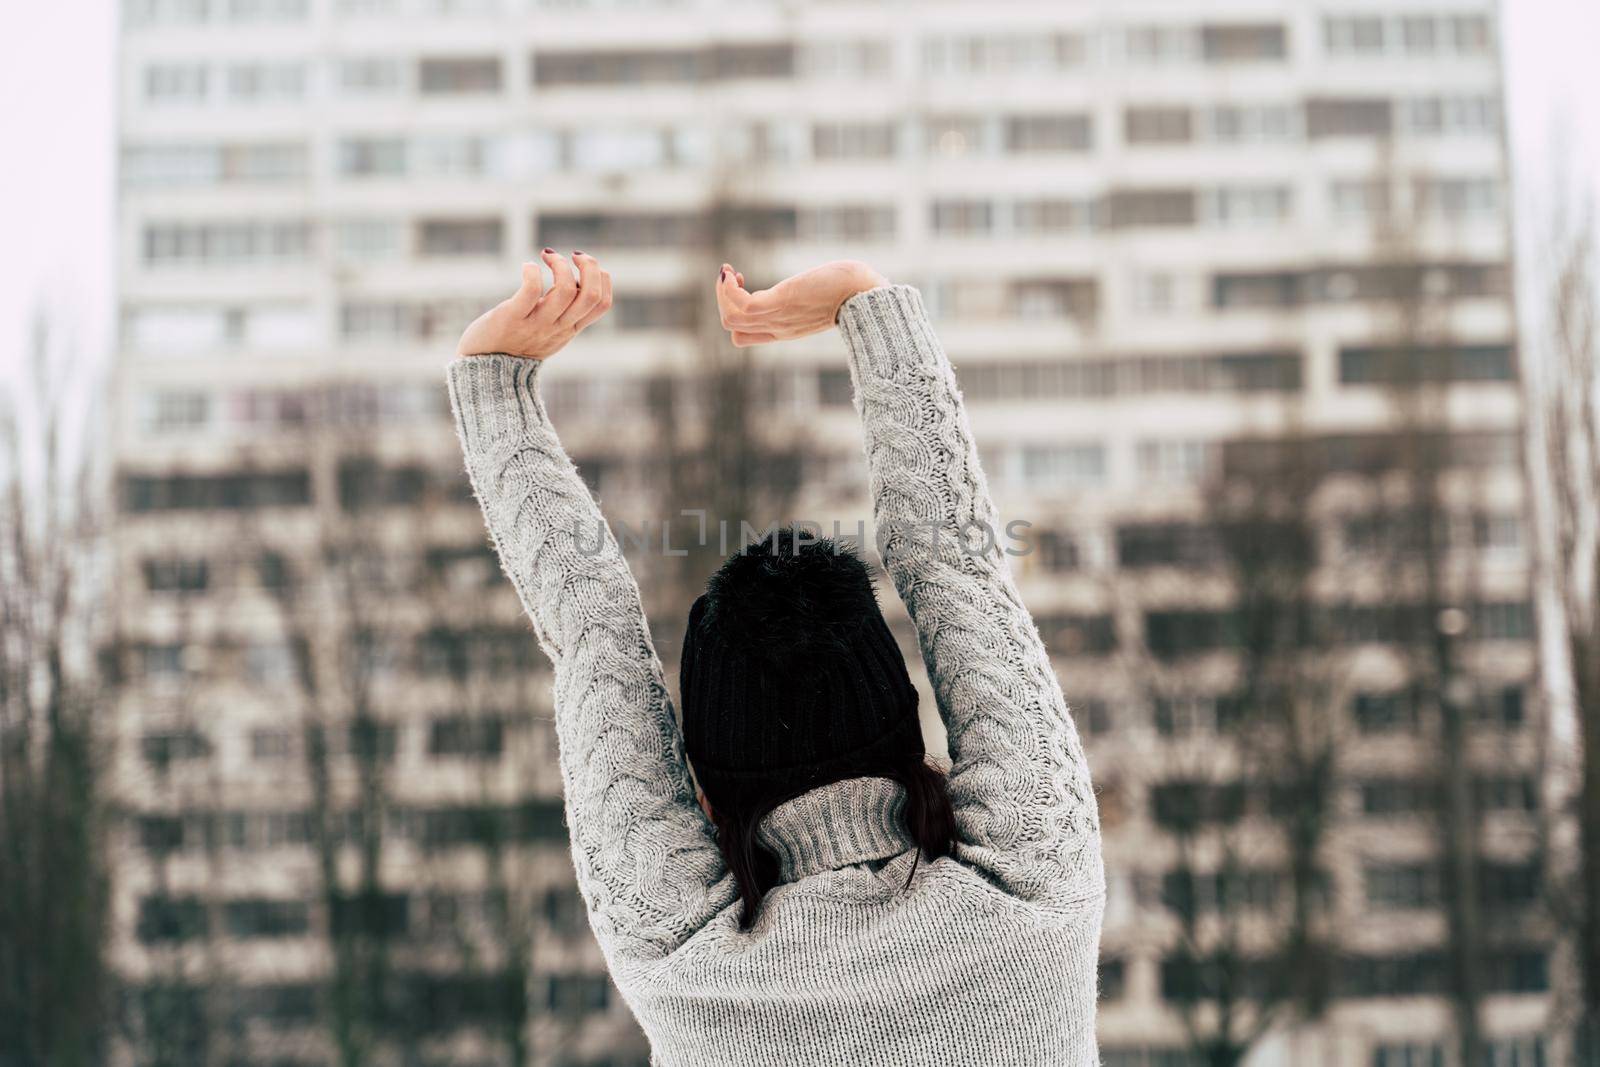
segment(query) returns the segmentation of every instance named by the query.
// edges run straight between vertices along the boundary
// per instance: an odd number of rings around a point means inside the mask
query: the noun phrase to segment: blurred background
[[[691,551],[630,550],[665,663],[675,666],[685,609],[719,557],[715,522],[869,521],[859,430],[837,335],[736,352],[719,329],[710,285],[726,259],[756,288],[842,255],[920,288],[958,372],[999,509],[1028,551],[1012,561],[1073,707],[1099,789],[1110,895],[1100,966],[1100,1042],[1107,1067],[1299,1064],[1359,1067],[1534,1067],[1600,1063],[1600,446],[1593,204],[1600,14],[1581,0],[929,0],[127,0],[8,12],[1,76],[9,148],[0,338],[0,1065],[644,1066],[649,1052],[593,946],[569,868],[546,665],[486,543],[449,421],[442,373],[462,326],[515,285],[518,265],[542,246],[595,253],[615,275],[615,310],[552,364],[544,383],[554,422],[611,520]]]

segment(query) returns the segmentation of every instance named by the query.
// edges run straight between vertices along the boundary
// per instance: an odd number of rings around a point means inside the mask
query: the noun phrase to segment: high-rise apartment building
[[[853,256],[921,289],[958,371],[999,509],[1028,550],[1012,562],[1056,661],[1100,786],[1110,898],[1102,953],[1100,1042],[1112,1067],[1187,1065],[1197,1041],[1249,1041],[1266,1006],[1260,1062],[1417,1067],[1452,1063],[1465,1017],[1494,1065],[1541,1064],[1553,941],[1538,915],[1536,687],[1521,472],[1499,60],[1493,0],[1127,0],[1123,3],[644,0],[125,0],[120,65],[119,605],[133,681],[118,720],[118,965],[140,990],[129,1045],[177,1032],[214,1062],[330,1063],[377,1021],[405,1026],[411,1063],[643,1063],[643,1046],[588,940],[566,862],[548,697],[535,647],[486,551],[448,420],[441,370],[464,323],[506,292],[536,248],[592,251],[614,273],[615,310],[552,366],[546,396],[565,441],[614,519],[638,525],[704,502],[662,493],[694,396],[716,330],[709,286],[726,257],[757,287],[825,259]],[[791,514],[853,526],[869,514],[843,348],[832,334],[752,352],[743,434],[790,445]],[[1298,618],[1315,650],[1283,669],[1289,641],[1251,645],[1239,591],[1254,559],[1228,533],[1302,493]],[[1276,736],[1307,720],[1313,737],[1266,776],[1239,733]],[[671,557],[640,549],[634,571],[669,606]],[[386,974],[377,1010],[339,1000],[372,966]],[[1325,976],[1309,1018],[1283,959]],[[654,621],[669,663],[682,616],[658,609]],[[1263,727],[1255,702],[1296,707]],[[1259,512],[1229,501],[1253,487]]]

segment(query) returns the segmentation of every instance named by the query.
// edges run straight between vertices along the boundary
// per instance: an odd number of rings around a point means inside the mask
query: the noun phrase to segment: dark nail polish
[[[546,254],[554,254],[554,249],[547,247],[542,250]]]
[[[573,256],[584,255],[586,254],[580,250],[574,250],[573,252]]]
[[[725,267],[719,270],[719,281],[725,280],[727,271]]]

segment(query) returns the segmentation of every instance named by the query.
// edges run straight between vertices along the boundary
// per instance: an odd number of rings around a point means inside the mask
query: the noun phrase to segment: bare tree
[[[109,805],[103,778],[104,739],[97,716],[117,682],[113,633],[100,610],[104,510],[84,440],[78,440],[68,384],[84,382],[83,367],[66,363],[74,354],[42,313],[34,322],[25,386],[0,398],[0,645],[0,946],[0,1065],[96,1065],[106,1047],[113,993],[107,954],[110,876],[104,855]]]
[[[1188,569],[1176,602],[1158,588],[1143,610],[1141,641],[1124,651],[1126,676],[1137,680],[1159,733],[1172,739],[1151,789],[1153,819],[1172,841],[1173,864],[1161,874],[1160,903],[1174,921],[1175,940],[1163,964],[1163,988],[1186,1027],[1190,1053],[1200,1064],[1233,1067],[1272,1029],[1291,1019],[1317,1019],[1329,1004],[1336,951],[1331,886],[1324,850],[1335,821],[1346,655],[1327,635],[1327,614],[1318,600],[1318,581],[1325,573],[1315,501],[1327,474],[1318,448],[1290,421],[1278,435],[1228,443],[1204,487],[1198,516],[1188,524],[1119,530],[1117,547],[1125,569],[1158,560]],[[1223,607],[1208,607],[1193,601],[1196,584],[1218,591]]]
[[[1550,217],[1541,224],[1542,255],[1531,268],[1537,275],[1531,312],[1546,359],[1529,371],[1527,396],[1533,430],[1527,441],[1532,523],[1539,532],[1541,587],[1555,605],[1553,639],[1559,669],[1550,680],[1551,705],[1568,710],[1546,743],[1573,749],[1546,755],[1561,779],[1557,798],[1575,819],[1577,859],[1574,875],[1554,880],[1549,894],[1557,926],[1573,933],[1577,976],[1578,1046],[1573,1063],[1600,1063],[1600,517],[1600,270],[1596,261],[1596,221],[1591,197],[1558,188],[1550,197]]]

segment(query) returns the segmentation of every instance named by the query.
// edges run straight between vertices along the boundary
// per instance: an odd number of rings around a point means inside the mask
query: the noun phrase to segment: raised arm
[[[949,783],[960,833],[974,861],[992,872],[1020,897],[1069,903],[1095,899],[1104,891],[1097,811],[1085,757],[1043,642],[1016,589],[1004,550],[1008,540],[992,502],[952,368],[932,328],[918,291],[908,285],[879,286],[849,298],[838,312],[864,432],[879,550],[913,621],[948,733],[953,766]]]
[[[746,294],[742,277],[723,277],[718,287],[723,317],[737,344],[785,339],[838,325],[848,346],[857,407],[863,419],[878,548],[915,625],[948,735],[953,763],[949,782],[965,859],[986,870],[1020,898],[1066,907],[1096,904],[1105,892],[1097,811],[1084,754],[1042,641],[1011,577],[1000,529],[950,363],[935,336],[916,288],[890,284],[862,264],[843,260],[785,280],[770,290]]]
[[[556,284],[542,296],[538,267],[525,266],[523,289],[470,327],[448,372],[450,397],[471,483],[483,510],[491,540],[554,667],[555,710],[566,811],[579,887],[606,957],[651,958],[669,953],[733,898],[708,822],[697,806],[678,728],[633,578],[591,495],[552,429],[537,389],[542,361],[610,306],[609,279],[590,257],[578,256],[582,285],[576,284],[564,259],[548,253]]]

